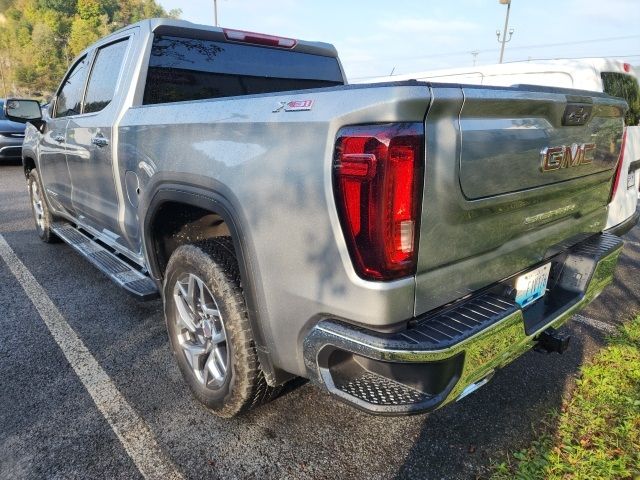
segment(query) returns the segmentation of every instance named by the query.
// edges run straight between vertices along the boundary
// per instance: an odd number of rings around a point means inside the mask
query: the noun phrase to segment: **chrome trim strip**
[[[20,151],[17,153],[20,153],[22,149],[22,146],[20,145],[16,145],[14,146],[9,146],[1,147],[0,150],[0,154],[8,150],[16,150]]]

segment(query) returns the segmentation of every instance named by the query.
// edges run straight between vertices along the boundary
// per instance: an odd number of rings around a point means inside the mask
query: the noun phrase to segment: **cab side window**
[[[90,77],[84,104],[84,113],[98,112],[105,108],[113,99],[127,48],[128,41],[125,39],[98,49]]]
[[[56,102],[55,117],[60,118],[80,114],[81,110],[82,100],[87,73],[88,61],[86,55],[71,69],[65,80]]]

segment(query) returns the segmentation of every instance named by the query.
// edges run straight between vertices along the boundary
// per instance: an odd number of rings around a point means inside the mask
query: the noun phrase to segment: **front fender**
[[[32,167],[38,168],[39,164],[38,153],[39,155],[39,144],[41,135],[38,129],[32,124],[29,123],[26,125],[24,141],[22,147],[22,160],[25,170],[25,174]],[[33,163],[29,162],[29,158]]]

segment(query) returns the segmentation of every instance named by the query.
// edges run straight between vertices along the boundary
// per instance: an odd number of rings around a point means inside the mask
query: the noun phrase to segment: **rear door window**
[[[640,91],[637,79],[631,75],[615,72],[601,72],[604,92],[613,96],[622,98],[626,100],[629,106],[629,110],[625,117],[625,122],[627,126],[635,126],[639,124],[640,120]]]
[[[153,43],[143,103],[151,104],[224,97],[333,86],[344,84],[342,74],[336,58],[264,47],[199,39],[193,39],[162,35],[156,35]]]
[[[65,79],[62,87],[58,95],[56,103],[55,115],[57,118],[80,114],[81,112],[81,107],[87,73],[87,56],[85,56],[75,64]]]
[[[125,39],[98,49],[87,88],[84,106],[84,113],[91,113],[101,111],[110,103],[114,96],[128,44],[128,40]]]

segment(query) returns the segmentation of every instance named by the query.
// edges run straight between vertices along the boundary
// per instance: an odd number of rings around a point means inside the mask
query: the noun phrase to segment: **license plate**
[[[632,189],[635,185],[635,172],[628,174],[627,185],[627,189]]]
[[[551,264],[549,263],[534,270],[521,275],[517,277],[515,285],[516,291],[516,295],[515,302],[524,307],[532,303],[542,297],[546,292],[546,288],[550,270]]]

